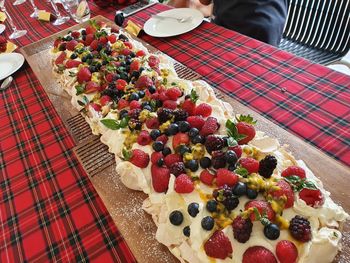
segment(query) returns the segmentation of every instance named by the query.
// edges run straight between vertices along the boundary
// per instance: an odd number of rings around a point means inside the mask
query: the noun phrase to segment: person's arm
[[[211,4],[212,0],[199,0],[201,4],[206,5],[207,5]]]

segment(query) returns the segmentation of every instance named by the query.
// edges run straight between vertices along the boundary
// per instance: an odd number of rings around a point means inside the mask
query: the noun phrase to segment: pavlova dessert
[[[204,81],[190,81],[178,78],[171,61],[161,55],[150,54],[146,48],[116,27],[107,27],[104,23],[92,21],[89,26],[56,39],[51,51],[54,74],[62,86],[72,97],[72,104],[84,115],[94,134],[101,135],[101,140],[116,157],[117,171],[126,187],[146,193],[148,197],[143,204],[143,209],[149,213],[157,226],[156,239],[167,247],[182,262],[234,262],[255,263],[332,262],[340,247],[342,225],[348,218],[348,214],[330,199],[330,195],[315,176],[302,161],[298,161],[275,139],[255,130],[255,122],[251,116],[234,113],[230,105],[216,98],[213,89]]]

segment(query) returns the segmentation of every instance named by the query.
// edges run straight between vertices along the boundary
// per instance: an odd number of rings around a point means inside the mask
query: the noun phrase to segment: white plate
[[[3,32],[5,29],[6,28],[5,25],[1,24],[0,25],[0,34],[3,33]]]
[[[204,17],[202,13],[196,9],[186,8],[177,8],[162,12],[156,15],[163,16],[167,16],[177,18],[191,17],[192,18],[182,23],[174,19],[170,18],[161,18],[151,17],[144,25],[144,31],[149,35],[156,37],[167,37],[179,35],[190,31],[194,29],[199,26],[202,22]]]
[[[22,66],[24,62],[24,56],[18,53],[7,53],[5,54],[0,54],[0,80],[2,80],[9,76],[15,72]]]

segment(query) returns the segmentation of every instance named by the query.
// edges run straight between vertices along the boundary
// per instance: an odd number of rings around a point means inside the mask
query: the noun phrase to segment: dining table
[[[105,206],[74,152],[75,142],[29,64],[25,63],[22,68],[13,74],[14,81],[8,89],[0,93],[0,262],[137,262],[136,258]],[[197,73],[214,88],[242,104],[252,111],[275,124],[305,143],[309,147],[326,156],[330,161],[348,169],[350,164],[350,77],[287,52],[209,22],[203,21],[200,26],[189,32],[173,37],[157,38],[141,33],[139,38]],[[19,47],[24,47],[76,24],[72,19],[61,26],[31,18],[32,7],[28,1],[14,7],[8,0],[7,9],[13,18],[17,27],[29,31],[25,36],[11,41]],[[141,26],[154,14],[167,10],[172,7],[157,3],[126,18]],[[90,0],[91,17],[99,15],[114,20],[116,7],[100,8]],[[51,7],[46,1],[36,1],[38,8],[52,12]],[[11,31],[8,25],[3,35],[7,37]],[[65,10],[60,6],[61,14],[66,14]]]

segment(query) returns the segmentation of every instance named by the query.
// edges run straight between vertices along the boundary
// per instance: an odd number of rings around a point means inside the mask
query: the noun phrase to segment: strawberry
[[[98,91],[100,87],[99,86],[98,84],[92,81],[89,81],[86,85],[84,93],[88,94],[91,93]]]
[[[138,50],[136,53],[137,58],[138,57],[142,57],[146,55],[145,51],[141,50]]]
[[[94,109],[94,110],[98,112],[101,111],[101,106],[98,104],[94,103],[90,103],[89,106]]]
[[[178,99],[178,98],[182,96],[182,91],[177,87],[172,87],[166,90],[166,95],[170,100],[174,100],[174,101]]]
[[[212,107],[209,105],[205,103],[203,103],[199,104],[195,109],[195,113],[193,114],[202,116],[204,117],[207,117],[211,115],[212,111]]]
[[[78,31],[73,31],[71,34],[72,37],[76,39],[80,37],[80,32]]]
[[[238,141],[239,145],[246,144],[250,141],[255,137],[255,129],[253,125],[245,122],[238,122],[236,125],[238,132],[240,135],[244,135],[246,136],[245,138]]]
[[[115,74],[113,73],[108,73],[105,77],[106,81],[108,82],[112,82],[114,78]]]
[[[192,128],[198,128],[196,129],[201,130],[204,125],[205,121],[201,116],[189,116],[187,119],[187,120]]]
[[[150,160],[149,155],[143,151],[139,149],[134,149],[130,152],[123,150],[123,155],[125,159],[125,160],[129,161],[136,166],[140,168],[145,168],[147,167]]]
[[[59,47],[62,42],[62,39],[58,38],[56,39],[55,39],[54,43],[54,47],[57,48]],[[6,43],[7,42],[5,38],[0,36],[0,44]],[[5,43],[4,41],[5,39]]]
[[[129,56],[132,52],[130,49],[126,48],[124,48],[121,53],[121,54],[125,56]]]
[[[137,71],[138,72],[141,66],[141,64],[139,60],[133,60],[130,65],[130,69],[129,72],[132,73],[133,71]]]
[[[201,130],[200,131],[200,135],[205,136],[215,133],[218,130],[219,126],[219,125],[216,118],[212,117],[208,117],[203,126]]]
[[[264,247],[260,246],[252,246],[254,247],[250,247],[244,252],[243,256],[242,263],[277,263],[277,261],[273,253],[269,250]]]
[[[272,208],[270,204],[270,203],[267,202],[262,200],[254,200],[247,202],[245,205],[245,210],[247,210],[250,208],[257,208],[257,209],[262,217],[264,215],[266,214],[267,218],[271,221],[273,221],[275,217],[275,213]],[[255,218],[255,214],[253,211],[250,215],[251,222],[252,221],[259,220]]]
[[[88,34],[86,35],[85,44],[87,46],[89,46],[95,38],[93,34]]]
[[[154,164],[151,167],[152,185],[155,191],[159,193],[161,193],[167,191],[170,177],[170,173],[169,169],[164,167],[160,167]]]
[[[233,186],[237,183],[239,179],[237,175],[233,172],[227,169],[223,168],[218,168],[216,176],[217,176],[216,180],[217,186],[221,187],[219,186],[227,185],[232,187]]]
[[[87,36],[89,34],[93,34],[97,31],[96,28],[90,25],[89,25],[85,28]]]
[[[155,139],[157,140],[155,141],[159,141],[163,142],[164,146],[167,142],[168,141],[168,137],[164,134],[163,134]]]
[[[145,123],[147,128],[152,129],[158,129],[159,127],[159,121],[157,117],[155,117],[153,118],[147,119]]]
[[[77,79],[80,85],[81,84],[84,82],[87,82],[91,80],[92,75],[90,71],[87,67],[83,67],[85,68],[81,68],[78,72],[77,75]]]
[[[259,170],[259,161],[256,160],[252,158],[248,157],[249,158],[242,158],[239,160],[240,166],[244,168],[249,172],[249,174],[253,173],[257,173]]]
[[[304,169],[300,167],[296,166],[289,166],[283,171],[282,171],[281,175],[282,177],[286,177],[293,176],[293,175],[297,176],[302,179],[306,178],[306,174]]]
[[[108,42],[108,38],[104,36],[102,36],[101,38],[100,36],[99,43],[104,45]]]
[[[97,50],[98,46],[98,40],[93,40],[90,45],[90,48],[93,50]]]
[[[142,89],[147,88],[153,85],[153,82],[151,78],[145,75],[141,75],[143,76],[140,76],[138,80],[136,81],[135,86],[136,89]]]
[[[151,143],[152,139],[150,136],[149,132],[146,130],[142,130],[139,134],[137,139],[137,143],[143,146],[147,145]]]
[[[196,105],[191,99],[187,99],[187,101],[186,99],[182,105],[182,109],[186,111],[189,115],[189,116],[194,115],[195,111]]]
[[[129,105],[131,110],[136,109],[141,109],[141,103],[138,101],[135,100],[131,101]]]
[[[271,191],[270,190],[269,194],[276,199],[278,199],[283,196],[285,196],[287,199],[286,203],[284,208],[289,208],[293,206],[294,204],[294,194],[293,190],[289,184],[286,181],[282,180],[277,182],[277,186],[279,187],[279,190]]]
[[[165,155],[164,161],[166,166],[169,167],[173,164],[177,162],[182,162],[182,157],[178,154],[173,153],[175,154],[170,154],[166,156]]]
[[[115,43],[117,39],[116,35],[112,34],[108,36],[108,40],[111,44]]]
[[[207,170],[203,170],[200,174],[200,181],[205,184],[211,186],[212,186],[214,178],[216,177]]]
[[[100,102],[101,106],[107,105],[108,103],[112,101],[112,100],[109,96],[105,95],[103,95],[102,97],[101,95]]]
[[[322,193],[319,189],[315,189],[303,188],[299,193],[299,195],[300,199],[304,200],[307,205],[314,207],[322,206],[324,203],[324,197]]]
[[[126,86],[127,86],[127,82],[126,81],[122,79],[118,79],[116,82],[116,88],[119,90],[124,91]]]
[[[129,102],[126,100],[121,98],[118,102],[118,109],[120,110],[129,106]]]
[[[162,152],[153,152],[151,155],[151,163],[153,164],[157,164],[158,160],[162,158],[163,158],[163,156]]]
[[[57,57],[55,61],[55,65],[58,65],[63,64],[63,63],[66,58],[66,52],[62,51],[58,57]]]
[[[183,133],[176,133],[178,134],[174,135],[172,143],[173,149],[175,149],[181,144],[187,144],[185,145],[189,144],[190,140],[189,136],[187,135],[189,134]]]
[[[79,67],[78,66],[81,64],[83,63],[81,61],[73,60],[68,60],[65,64],[65,66],[67,69]]]
[[[192,181],[188,175],[186,174],[180,174],[180,175],[176,177],[175,182],[174,188],[177,193],[191,193],[194,189],[194,185]]]
[[[226,235],[221,231],[217,229],[212,235],[205,243],[204,245],[204,249],[207,255],[210,257],[221,259],[224,259],[229,256],[233,252],[232,245],[230,241]]]
[[[237,146],[232,146],[228,147],[228,150],[233,150],[235,152],[238,159],[241,157],[243,150],[242,152],[242,147],[239,145],[235,145]]]
[[[173,110],[177,108],[177,102],[172,100],[165,100],[163,103],[163,108],[173,109],[171,110]]]
[[[72,40],[68,42],[66,46],[66,50],[67,49],[71,51],[75,51],[74,50],[76,46],[76,45],[80,44],[75,40]]]
[[[133,49],[133,46],[131,42],[125,41],[127,42],[124,42],[125,47],[126,47],[131,50]]]
[[[150,57],[149,55],[148,62],[148,63],[151,68],[158,67],[158,66],[160,62],[159,58],[153,55],[151,55]]]
[[[278,242],[276,246],[276,254],[278,259],[280,263],[293,263],[297,262],[298,255],[298,251],[294,243],[291,242],[287,240],[282,240]]]

